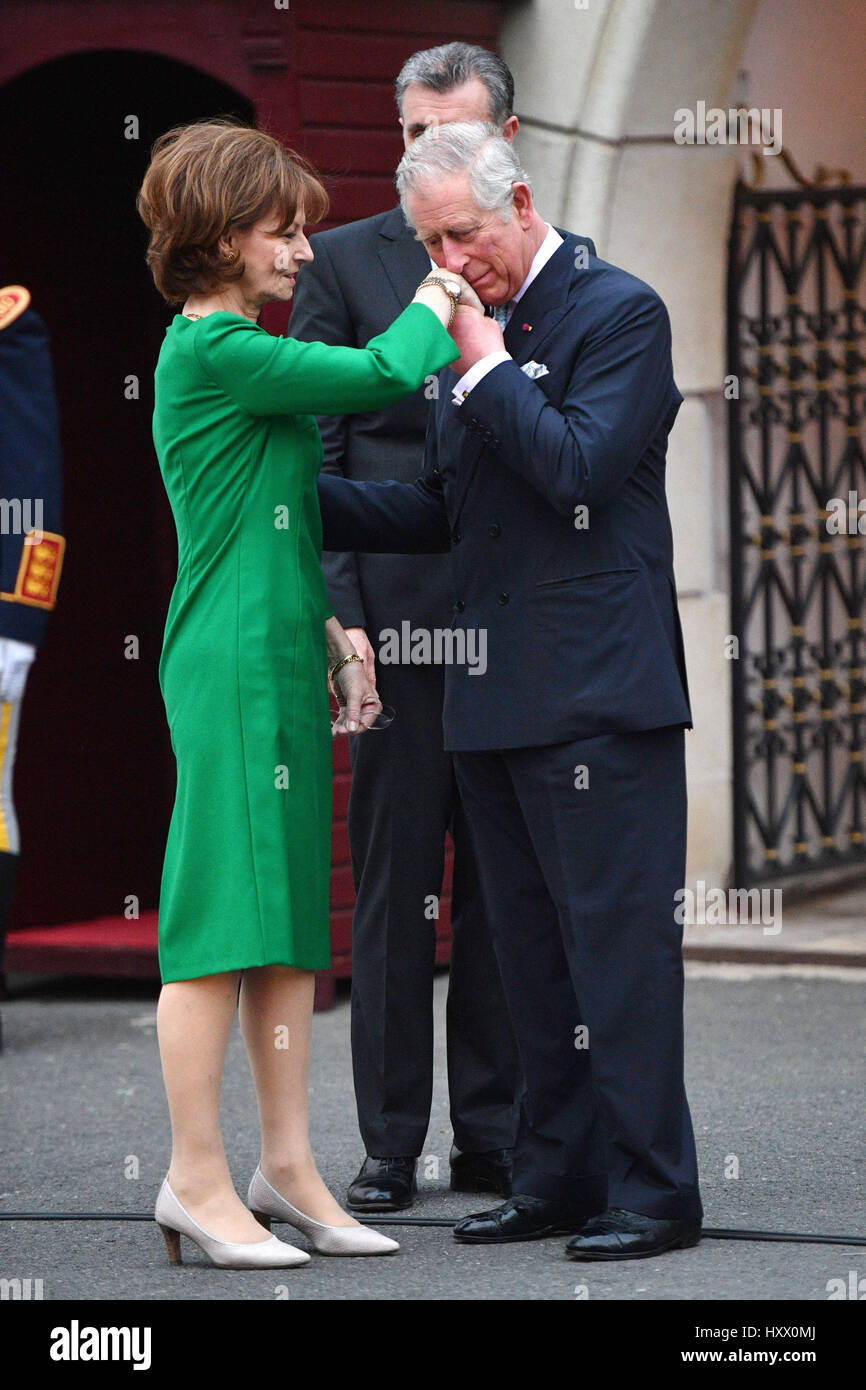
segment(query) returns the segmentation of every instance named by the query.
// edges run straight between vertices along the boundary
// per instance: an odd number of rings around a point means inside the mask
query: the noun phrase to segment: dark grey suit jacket
[[[397,207],[383,214],[314,235],[311,241],[316,260],[301,268],[288,333],[299,339],[361,348],[387,328],[411,300],[418,285],[430,267],[430,259]],[[345,627],[364,626],[375,648],[381,628],[397,626],[404,619],[428,627],[448,626],[453,601],[448,555],[371,555],[348,553],[325,554],[323,566],[335,615]],[[388,409],[351,416],[331,416],[318,419],[323,443],[323,471],[355,480],[414,480],[422,475],[429,398],[435,388],[435,380]]]

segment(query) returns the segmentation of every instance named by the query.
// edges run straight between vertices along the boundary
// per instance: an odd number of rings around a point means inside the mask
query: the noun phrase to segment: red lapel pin
[[[523,323],[522,327],[522,331],[527,332],[532,332],[532,326],[528,323]]]

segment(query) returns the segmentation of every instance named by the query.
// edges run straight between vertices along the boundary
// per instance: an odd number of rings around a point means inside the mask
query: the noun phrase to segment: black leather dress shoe
[[[608,1261],[650,1257],[670,1250],[691,1247],[698,1244],[701,1234],[701,1221],[660,1219],[614,1207],[589,1221],[578,1235],[565,1246],[566,1252],[572,1259]]]
[[[347,1194],[347,1207],[357,1211],[390,1211],[403,1210],[411,1206],[417,1191],[415,1176],[417,1159],[413,1157],[379,1157],[367,1156],[356,1177],[349,1186]]]
[[[579,1231],[592,1215],[592,1211],[572,1203],[543,1199],[528,1195],[515,1194],[501,1206],[490,1211],[471,1215],[458,1222],[453,1229],[454,1239],[462,1243],[503,1243],[532,1240]]]
[[[510,1196],[513,1149],[501,1149],[483,1152],[462,1152],[455,1146],[451,1148],[450,1159],[451,1177],[450,1190],[462,1192],[493,1192],[503,1196]]]

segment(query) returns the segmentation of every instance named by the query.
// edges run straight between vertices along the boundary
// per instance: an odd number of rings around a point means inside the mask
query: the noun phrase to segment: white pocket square
[[[520,370],[524,373],[531,379],[536,379],[549,374],[549,370],[547,366],[533,361],[529,361],[521,366]]]

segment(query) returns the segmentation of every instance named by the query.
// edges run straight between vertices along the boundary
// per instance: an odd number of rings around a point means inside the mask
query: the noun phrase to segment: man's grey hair
[[[414,82],[438,93],[446,93],[476,77],[484,83],[489,93],[489,120],[500,128],[513,113],[514,93],[514,80],[509,68],[497,54],[478,46],[462,42],[452,42],[441,46],[416,52],[406,61],[395,82],[395,99],[401,118],[403,98],[407,87]]]
[[[407,209],[407,195],[439,174],[467,172],[473,197],[480,208],[498,212],[504,222],[509,220],[513,201],[513,184],[530,182],[511,145],[495,125],[478,122],[461,122],[431,126],[406,149],[397,170],[396,183],[406,221],[411,222]]]

